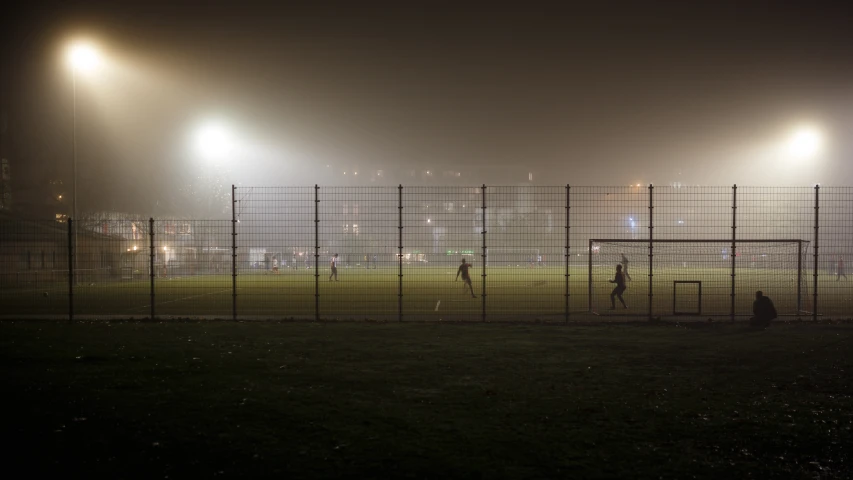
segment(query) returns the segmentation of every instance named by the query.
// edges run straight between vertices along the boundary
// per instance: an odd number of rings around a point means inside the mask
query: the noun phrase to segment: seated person
[[[777,318],[777,313],[772,301],[768,297],[764,296],[762,291],[757,291],[755,300],[753,303],[753,310],[754,316],[750,318],[750,324],[753,326],[765,327],[769,325],[770,321]]]

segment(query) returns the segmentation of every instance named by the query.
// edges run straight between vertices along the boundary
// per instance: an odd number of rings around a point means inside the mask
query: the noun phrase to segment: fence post
[[[232,199],[232,320],[237,321],[237,290],[236,286],[237,272],[236,266],[237,252],[237,237],[236,226],[237,222],[236,217],[236,187],[233,183],[231,195]]]
[[[814,257],[813,282],[814,286],[813,297],[813,321],[817,321],[818,311],[818,279],[819,257],[819,191],[820,187],[819,184],[814,187],[815,191],[814,214]]]
[[[566,234],[565,239],[566,243],[565,266],[565,320],[568,324],[570,312],[570,290],[569,286],[570,274],[569,268],[570,258],[570,185],[566,184]]]
[[[400,183],[398,186],[398,231],[399,235],[398,252],[398,321],[402,322],[403,314],[402,306],[403,298],[403,264],[402,260],[403,250],[403,209],[402,196],[403,188]]]
[[[319,250],[319,186],[315,184],[315,241],[315,309],[315,321],[320,321],[319,312]]]
[[[736,282],[736,222],[737,200],[737,187],[734,183],[733,188],[732,219],[731,267],[731,278],[730,321],[735,322]]]
[[[588,244],[588,306],[588,312],[593,314],[593,277],[592,273],[593,257],[592,253],[593,241],[592,239],[589,239]]]
[[[73,224],[74,220],[70,218],[68,220],[68,262],[69,284],[69,321],[74,321],[74,316],[74,261],[73,228],[74,228]]]
[[[648,297],[649,295],[648,316],[651,322],[653,319],[653,246],[653,190],[654,186],[650,183],[649,188],[649,290]]]
[[[486,185],[483,183],[482,190],[482,219],[483,223],[482,228],[482,263],[483,261],[482,270],[482,289],[481,293],[482,301],[482,321],[486,322],[486,275],[487,277],[486,269],[487,253],[486,236],[487,232],[486,217]]]
[[[800,238],[797,243],[798,243],[798,270],[797,281],[797,313],[799,317],[802,311],[802,293],[803,271],[802,272],[803,264],[803,242]]]
[[[151,320],[155,320],[155,275],[155,260],[154,229],[154,221],[153,217],[149,217],[149,246],[150,250],[149,257],[150,293],[150,314]]]

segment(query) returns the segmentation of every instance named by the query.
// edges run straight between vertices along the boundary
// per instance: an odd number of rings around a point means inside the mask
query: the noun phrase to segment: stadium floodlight
[[[788,142],[788,149],[790,154],[796,158],[806,159],[814,157],[821,151],[823,140],[821,133],[815,127],[800,127],[793,132]]]
[[[69,46],[67,56],[68,61],[72,71],[82,73],[88,73],[96,70],[100,63],[100,56],[97,49],[91,44],[86,42],[75,42]]]
[[[221,160],[226,158],[232,153],[235,146],[235,141],[232,131],[228,128],[224,122],[217,121],[209,121],[201,125],[195,134],[194,145],[197,152],[204,160],[213,161]]]

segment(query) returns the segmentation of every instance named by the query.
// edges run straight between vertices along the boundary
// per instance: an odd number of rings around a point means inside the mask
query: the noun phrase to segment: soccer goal
[[[538,266],[542,266],[542,259],[540,249],[536,248],[515,248],[509,247],[491,248],[491,247],[486,250],[487,255],[486,260],[488,266],[534,267]]]
[[[589,310],[593,313],[603,313],[611,308],[610,294],[614,286],[608,282],[615,277],[616,266],[622,263],[625,268],[627,290],[622,294],[630,309],[618,313],[638,316],[659,315],[747,316],[752,314],[752,304],[756,291],[761,291],[772,299],[780,315],[796,315],[809,312],[810,306],[809,286],[806,261],[809,242],[802,240],[737,240],[734,253],[731,240],[655,240],[650,247],[649,240],[591,239],[588,268]],[[618,300],[615,305],[621,310]]]

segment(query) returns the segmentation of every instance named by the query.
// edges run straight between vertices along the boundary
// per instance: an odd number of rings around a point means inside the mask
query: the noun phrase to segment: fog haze
[[[853,118],[853,41],[848,7],[841,3],[751,6],[717,3],[704,6],[663,3],[652,9],[638,6],[575,7],[528,4],[515,9],[461,7],[452,3],[420,6],[229,3],[172,5],[93,2],[23,4],[4,20],[2,106],[8,121],[3,146],[22,197],[49,178],[71,179],[72,77],[63,59],[64,45],[76,38],[89,38],[102,50],[103,67],[90,78],[77,78],[78,168],[81,207],[106,202],[118,210],[174,210],[215,180],[223,185],[479,184],[616,185],[634,184],[771,185],[851,184],[853,174],[850,159]],[[200,158],[192,142],[198,127],[211,120],[228,126],[234,141],[226,155],[216,161]],[[791,158],[784,146],[792,131],[803,124],[820,130],[824,146],[814,159]]]

